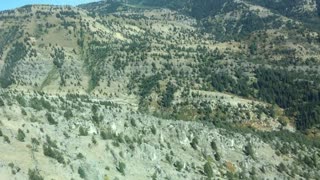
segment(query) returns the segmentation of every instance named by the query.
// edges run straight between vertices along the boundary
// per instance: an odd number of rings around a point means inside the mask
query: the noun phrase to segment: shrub
[[[28,172],[29,180],[43,180],[44,178],[40,175],[38,170],[33,170],[29,169]]]
[[[47,145],[43,145],[43,149],[44,155],[52,158],[57,160],[59,163],[63,164],[65,163],[62,153],[55,149],[54,149]]]
[[[4,141],[8,143],[9,145],[11,142],[8,136],[4,135],[3,134],[4,140]]]
[[[157,131],[156,132],[156,127],[153,125],[151,128],[151,130],[152,134],[156,135]]]
[[[217,151],[214,156],[216,161],[220,161],[221,159],[221,157],[219,153]]]
[[[85,158],[83,154],[82,153],[78,153],[77,156],[78,159],[84,159]]]
[[[281,173],[288,171],[287,170],[286,166],[281,162],[277,167],[277,170]]]
[[[4,101],[0,98],[0,107],[4,106],[5,105]]]
[[[124,177],[125,175],[125,170],[126,166],[124,162],[119,162],[118,167],[117,165],[117,169]]]
[[[28,113],[24,110],[26,109],[21,109],[21,111],[22,115],[26,116],[27,114]]]
[[[66,110],[66,112],[64,113],[64,117],[68,120],[73,117],[73,114],[71,110],[70,109]]]
[[[54,119],[50,113],[47,113],[46,116],[48,121],[50,125],[54,125],[58,124]]]
[[[195,150],[197,150],[197,147],[199,142],[197,137],[194,137],[191,143],[190,142],[191,147]]]
[[[18,134],[16,138],[18,138],[16,139],[22,142],[24,142],[25,136],[24,132],[20,129],[18,129]]]
[[[251,156],[254,160],[255,159],[253,147],[252,146],[250,142],[249,144],[245,146],[244,152],[247,156]]]
[[[32,144],[36,145],[40,145],[40,142],[35,138],[31,138],[31,140]]]
[[[167,108],[171,106],[172,104],[173,99],[174,101],[174,93],[175,93],[177,89],[172,83],[168,83],[166,89],[165,93],[164,93],[162,98],[161,103],[162,106]]]
[[[213,140],[210,144],[212,149],[216,152],[217,150],[217,146],[215,142]]]
[[[166,154],[166,157],[165,157],[169,164],[173,164],[172,163],[173,158],[168,154]]]
[[[16,97],[17,102],[23,107],[26,107],[27,103],[23,96],[20,95]]]
[[[97,141],[93,135],[92,137],[92,142],[95,146],[97,143]]]
[[[88,136],[88,129],[84,128],[85,127],[80,126],[79,131],[80,136]]]
[[[176,161],[174,164],[174,165],[176,169],[176,170],[180,172],[183,168],[184,166],[182,162],[180,161]]]
[[[136,122],[134,118],[130,118],[132,119],[130,121],[132,126],[135,127],[137,126]]]
[[[204,166],[204,172],[205,174],[208,178],[212,178],[213,176],[213,171],[210,163],[208,162],[206,162]]]
[[[85,179],[86,175],[84,169],[81,167],[78,168],[78,173],[81,178],[84,179]]]

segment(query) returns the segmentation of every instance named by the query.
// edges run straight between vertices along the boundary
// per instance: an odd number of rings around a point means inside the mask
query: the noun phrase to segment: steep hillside
[[[200,1],[133,0],[129,1],[102,1],[81,5],[77,7],[65,6],[31,5],[0,13],[0,135],[3,140],[1,150],[6,156],[1,158],[0,179],[28,178],[61,179],[253,179],[273,178],[290,179],[315,179],[319,177],[320,99],[320,30],[311,23],[319,21],[318,1],[290,1],[242,0]],[[24,159],[16,157],[19,152]]]

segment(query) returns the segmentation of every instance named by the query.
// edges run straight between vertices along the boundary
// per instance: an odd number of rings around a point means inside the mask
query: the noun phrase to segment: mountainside
[[[275,179],[315,179],[319,178],[320,118],[320,53],[319,0],[292,1],[280,0],[207,0],[203,1],[189,0],[130,0],[126,1],[101,1],[74,7],[68,6],[31,5],[0,13],[0,135],[3,139],[1,151],[6,156],[1,159],[0,177],[7,179],[42,179],[143,179]],[[16,154],[25,157],[21,160]]]

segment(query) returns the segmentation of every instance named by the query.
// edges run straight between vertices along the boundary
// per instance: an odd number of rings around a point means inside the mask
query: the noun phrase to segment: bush
[[[77,155],[77,159],[84,159],[85,158],[83,154],[82,153],[78,153]]]
[[[81,167],[78,168],[78,173],[81,178],[84,179],[85,179],[86,175],[84,169]]]
[[[280,173],[287,172],[287,169],[285,165],[281,162],[277,167],[277,169]]]
[[[125,175],[125,170],[126,166],[125,163],[121,162],[120,161],[117,167],[117,169],[124,177]]]
[[[80,136],[88,136],[88,129],[84,128],[81,126],[80,125],[79,132]]]
[[[221,159],[221,157],[219,153],[217,151],[214,156],[216,161],[220,161]]]
[[[197,148],[199,141],[198,143],[198,138],[196,137],[195,136],[190,144],[191,146],[194,150],[197,150]]]
[[[206,162],[204,166],[204,172],[205,174],[208,178],[212,178],[213,176],[213,171],[210,163],[208,162]]]
[[[171,106],[172,104],[173,99],[174,101],[174,93],[175,93],[177,89],[172,83],[168,83],[166,89],[165,93],[164,93],[162,98],[161,103],[162,106],[167,108]]]
[[[33,170],[29,169],[28,172],[29,180],[43,180],[44,178],[40,175],[38,170]]]
[[[8,143],[9,145],[11,142],[8,136],[4,135],[3,134],[4,140],[4,141]]]
[[[213,140],[210,144],[213,151],[214,150],[216,153],[217,151],[217,146],[215,142]]]
[[[18,134],[16,138],[18,138],[16,139],[22,142],[24,142],[25,136],[24,132],[20,129],[18,129]]]
[[[252,146],[250,142],[249,144],[245,146],[244,152],[247,156],[251,156],[254,160],[255,159],[253,147]]]
[[[57,125],[58,124],[54,119],[50,113],[47,113],[46,116],[48,121],[50,125]]]
[[[4,106],[5,105],[4,101],[0,98],[0,107]]]
[[[137,126],[136,123],[135,119],[133,118],[132,117],[130,121],[132,126],[135,127]]]
[[[63,164],[65,163],[62,153],[55,149],[54,149],[47,145],[43,145],[43,149],[44,155],[52,158],[57,160],[59,163]]]
[[[31,141],[33,145],[40,145],[40,142],[35,138],[31,138]]]
[[[64,117],[68,120],[73,117],[73,114],[71,110],[69,109],[64,113]]]
[[[176,161],[174,164],[174,165],[176,169],[176,170],[180,172],[183,168],[184,166],[182,162],[180,161]]]
[[[23,107],[26,107],[27,103],[23,96],[20,95],[16,97],[17,102]]]
[[[151,131],[153,135],[156,135],[157,131],[156,132],[156,127],[154,125],[151,127]]]

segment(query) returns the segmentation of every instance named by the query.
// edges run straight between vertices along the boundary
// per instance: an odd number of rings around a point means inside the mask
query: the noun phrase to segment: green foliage
[[[134,118],[131,118],[130,122],[133,127],[136,127],[137,126],[136,122]]]
[[[43,98],[39,99],[37,97],[33,97],[35,98],[30,99],[29,103],[30,107],[38,111],[42,110],[44,108],[48,110],[49,111],[53,111],[54,107],[53,109],[53,106],[51,106],[50,102],[49,102],[42,97]]]
[[[24,142],[25,137],[25,133],[20,129],[18,129],[18,133],[16,138],[18,138],[16,139],[22,142]]]
[[[70,109],[69,109],[65,111],[64,116],[67,120],[70,120],[73,116],[72,110]]]
[[[27,106],[27,102],[26,101],[22,95],[18,95],[17,97],[16,95],[16,99],[19,104],[23,107],[26,107]]]
[[[91,138],[93,144],[96,145],[98,143],[94,136],[92,136],[92,140]]]
[[[55,149],[49,145],[43,145],[43,151],[44,155],[52,158],[57,160],[59,163],[64,164],[65,164],[65,160],[64,159],[63,154],[56,149]]]
[[[214,175],[210,162],[206,162],[204,165],[204,171],[205,175],[209,178],[213,178]]]
[[[81,167],[78,168],[78,173],[81,178],[84,179],[86,178],[86,174],[83,168]]]
[[[93,114],[97,114],[97,113],[99,109],[99,108],[95,103],[93,106],[92,104],[91,110]]]
[[[156,135],[157,131],[155,126],[153,126],[155,125],[151,126],[151,131],[153,135]]]
[[[177,171],[179,171],[179,172],[183,169],[184,165],[181,161],[177,161],[173,164]]]
[[[166,157],[166,161],[170,164],[172,164],[173,160],[173,157],[168,154],[166,154],[165,159]]]
[[[88,136],[88,129],[81,126],[79,128],[79,135],[82,136]]]
[[[220,161],[221,159],[221,157],[219,153],[217,151],[214,155],[214,157],[216,161]]]
[[[31,140],[32,144],[37,146],[41,144],[40,143],[36,138],[31,138]]]
[[[9,144],[11,143],[11,142],[8,136],[4,135],[3,134],[4,142],[5,142]]]
[[[124,70],[127,65],[128,67],[128,61],[126,61],[116,60],[115,62],[114,60],[113,66],[115,70]]]
[[[294,116],[297,118],[296,124],[298,129],[304,130],[313,126],[320,123],[320,89],[314,81],[319,82],[318,78],[313,78],[303,73],[298,73],[289,71],[282,69],[275,69],[261,68],[256,71],[256,76],[258,80],[254,87],[259,90],[257,96],[262,99],[266,101],[271,103],[275,103],[281,107],[286,109],[287,114]]]
[[[50,113],[47,113],[46,116],[48,121],[50,125],[57,125],[58,123],[58,122],[54,120],[54,119]]]
[[[125,176],[125,172],[126,166],[124,162],[119,162],[117,168],[118,171],[124,176]]]
[[[199,137],[194,137],[191,142],[190,144],[193,149],[196,150],[197,150],[199,141],[198,138]]]
[[[50,147],[57,148],[58,148],[57,143],[56,141],[51,140],[51,139],[47,134],[46,139],[47,143]]]
[[[280,173],[287,172],[287,167],[281,162],[277,167],[277,169]]]
[[[215,142],[216,141],[211,141],[210,145],[213,151],[214,150],[216,153],[217,151],[217,146]]]
[[[82,153],[78,153],[77,156],[78,159],[84,159],[85,158],[83,154]]]
[[[0,98],[0,107],[6,106],[5,105],[5,104],[3,100],[3,99]]]
[[[10,86],[11,84],[15,83],[15,80],[13,76],[12,75],[14,69],[18,62],[24,58],[27,54],[27,48],[23,43],[17,42],[16,42],[10,50],[6,58],[4,71],[2,71],[2,73],[0,77],[0,81],[1,85],[2,88],[6,88]]]
[[[64,63],[65,57],[65,55],[63,49],[55,48],[54,50],[54,54],[50,56],[54,57],[53,58],[53,63],[58,69],[62,67]]]
[[[153,89],[154,90],[156,88],[158,89],[160,87],[159,82],[160,78],[161,80],[161,75],[159,74],[157,74],[143,79],[141,80],[141,84],[139,88],[140,90],[140,94],[139,94],[142,98],[143,99],[148,96],[149,96]]]
[[[211,83],[214,88],[218,91],[223,92],[229,92],[243,96],[247,96],[252,92],[249,87],[248,83],[249,79],[248,76],[244,75],[241,73],[237,74],[237,75],[239,78],[237,80],[230,75],[226,73],[219,73],[215,74],[215,73],[211,75]]]
[[[93,41],[89,43],[89,47],[87,51],[87,55],[85,59],[85,61],[88,73],[90,74],[91,78],[89,82],[89,87],[88,91],[91,92],[95,87],[99,86],[99,81],[100,83],[101,76],[104,72],[104,69],[102,68],[108,56],[110,51],[111,51],[110,47],[105,44],[102,43],[97,41]]]
[[[244,147],[244,151],[245,155],[252,157],[254,160],[255,158],[254,151],[251,143],[249,143]]]
[[[165,93],[164,93],[162,98],[161,103],[162,106],[167,108],[171,106],[172,102],[174,99],[174,93],[175,93],[177,89],[173,83],[172,85],[171,81],[169,84],[168,82],[166,89]]]
[[[33,170],[29,169],[28,172],[29,180],[43,180],[44,178],[40,175],[39,171],[35,169]]]

